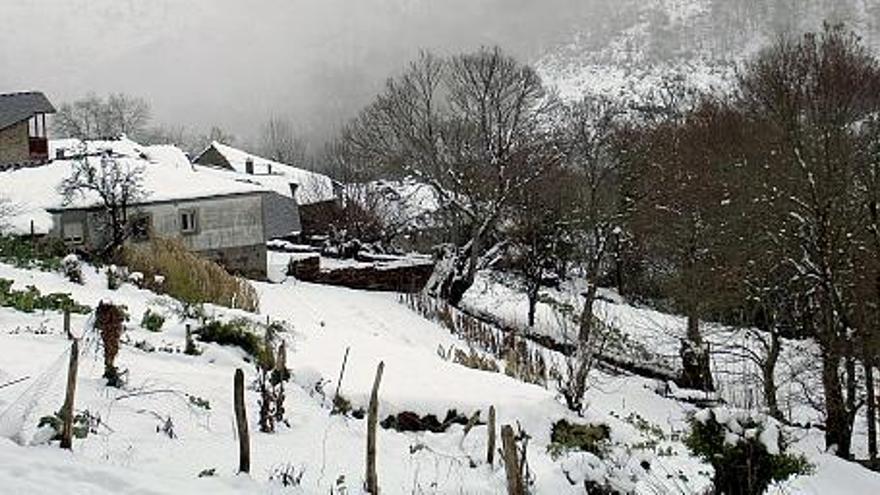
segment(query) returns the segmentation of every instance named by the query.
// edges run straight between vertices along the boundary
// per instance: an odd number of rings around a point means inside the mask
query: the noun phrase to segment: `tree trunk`
[[[866,418],[868,434],[868,445],[869,459],[872,463],[876,461],[877,457],[877,427],[876,404],[874,376],[874,361],[872,357],[866,356],[863,360],[865,372],[866,390]]]
[[[384,369],[384,362],[380,362],[377,368],[376,374],[371,394],[368,410],[367,435],[367,448],[366,471],[365,491],[371,494],[375,495],[379,493],[378,479],[376,465],[376,432],[378,417],[378,393],[380,384]]]
[[[763,394],[766,407],[770,416],[781,421],[784,419],[778,405],[777,392],[777,387],[775,381],[775,370],[779,357],[781,349],[781,341],[777,329],[772,329],[770,337],[770,344],[765,361],[762,366],[763,382]]]
[[[249,473],[250,468],[250,454],[249,435],[245,404],[244,399],[244,376],[243,372],[240,368],[236,370],[234,377],[234,406],[239,443],[239,451],[240,457],[239,472]]]
[[[680,386],[686,388],[708,391],[714,391],[714,383],[711,375],[709,349],[702,339],[699,327],[699,318],[696,314],[692,313],[687,316],[687,330],[686,337],[682,341],[680,353],[682,361],[682,373]]]
[[[77,379],[79,352],[79,340],[73,340],[71,345],[65,398],[61,414],[63,423],[62,428],[60,446],[63,449],[72,449],[72,443],[75,395]]]
[[[847,460],[850,456],[851,426],[847,421],[847,412],[842,390],[842,386],[839,374],[840,352],[835,344],[827,345],[823,345],[822,372],[822,378],[824,391],[826,414],[826,428],[825,435],[826,449],[833,449],[835,454]]]
[[[528,312],[528,326],[533,328],[535,324],[535,320],[536,306],[538,301],[539,291],[540,284],[536,283],[533,287],[528,287],[528,305],[529,303]]]

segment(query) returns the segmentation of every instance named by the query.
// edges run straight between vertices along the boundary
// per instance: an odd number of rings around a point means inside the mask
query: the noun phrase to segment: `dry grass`
[[[123,254],[124,263],[132,270],[144,273],[145,285],[190,304],[211,303],[227,307],[255,311],[259,308],[259,298],[254,288],[245,280],[230,274],[221,266],[190,251],[179,239],[153,239],[149,244],[125,246]],[[165,277],[161,284],[154,283],[156,274]]]

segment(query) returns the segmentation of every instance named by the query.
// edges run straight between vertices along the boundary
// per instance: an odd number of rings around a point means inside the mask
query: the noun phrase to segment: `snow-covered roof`
[[[258,183],[284,196],[293,197],[290,183],[297,184],[295,198],[299,204],[310,204],[337,199],[333,181],[330,177],[258,156],[236,148],[214,141],[208,149],[212,147],[224,157],[237,175],[244,175],[248,181]],[[246,173],[246,164],[249,160],[253,165],[253,174]]]
[[[267,188],[259,184],[240,180],[233,176],[215,169],[191,164],[182,150],[172,145],[144,146],[124,137],[117,140],[83,142],[73,139],[56,140],[50,141],[50,156],[57,156],[58,149],[64,149],[67,157],[81,156],[85,150],[91,163],[97,165],[103,152],[110,152],[123,167],[141,167],[143,171],[143,186],[147,195],[142,203],[190,199],[227,195],[268,192]],[[100,204],[98,197],[92,194],[81,195],[66,204],[59,190],[60,183],[72,173],[73,167],[79,158],[55,159],[47,165],[4,172],[0,173],[0,197],[10,200],[14,207],[14,214],[7,221],[10,231],[22,233],[29,232],[31,220],[37,233],[47,233],[52,227],[51,214],[46,210],[67,208],[74,209],[94,207]]]

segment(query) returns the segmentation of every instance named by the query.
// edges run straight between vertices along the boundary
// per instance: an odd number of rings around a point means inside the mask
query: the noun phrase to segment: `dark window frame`
[[[178,214],[180,232],[185,235],[194,235],[199,233],[199,217],[197,208],[186,208],[178,210]],[[185,227],[185,218],[189,217],[191,224]]]

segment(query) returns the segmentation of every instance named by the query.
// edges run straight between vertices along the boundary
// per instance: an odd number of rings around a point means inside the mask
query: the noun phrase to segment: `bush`
[[[211,320],[194,332],[202,342],[214,343],[239,347],[259,362],[265,361],[272,352],[272,349],[267,348],[264,338],[256,334],[253,330],[254,325],[248,320],[240,317],[227,322],[222,322],[218,320]]]
[[[122,285],[123,279],[123,275],[120,270],[116,265],[110,265],[106,270],[107,286],[109,290],[116,290]]]
[[[599,457],[603,457],[607,449],[607,444],[610,437],[610,428],[606,425],[581,424],[571,423],[564,419],[560,419],[552,425],[551,436],[551,442],[548,446],[548,451],[554,458],[568,451],[582,451],[591,453]]]
[[[772,418],[750,412],[723,408],[702,410],[690,419],[690,431],[684,441],[692,453],[699,456],[712,465],[715,471],[714,484],[716,493],[758,495],[764,492],[771,482],[784,480],[793,475],[807,474],[813,469],[804,456],[785,453],[787,443],[779,428],[778,422]]]
[[[123,254],[124,261],[132,271],[143,273],[144,285],[158,292],[166,293],[188,304],[196,304],[211,303],[227,307],[256,311],[259,305],[257,293],[247,281],[229,274],[222,266],[190,252],[181,241],[176,239],[155,239],[148,244],[125,246]]]
[[[103,343],[105,371],[103,377],[107,379],[108,386],[120,388],[124,385],[123,375],[115,365],[115,359],[118,354],[122,333],[124,329],[124,322],[127,318],[127,313],[123,306],[100,302],[95,313],[95,327],[99,332]]]
[[[94,415],[87,410],[77,414],[74,414],[72,431],[71,432],[73,437],[79,439],[86,439],[90,433],[97,433],[97,428],[101,423],[100,417]],[[53,429],[55,433],[49,440],[54,441],[61,440],[61,436],[63,427],[63,416],[61,410],[51,415],[41,417],[38,422],[38,429],[47,426]]]
[[[30,313],[38,310],[45,311],[49,310],[56,311],[68,310],[73,313],[87,314],[92,310],[87,306],[76,303],[68,293],[53,293],[44,295],[34,286],[28,285],[24,291],[12,290],[13,281],[0,278],[0,306],[13,308],[19,311]]]
[[[61,268],[63,273],[68,280],[74,283],[83,284],[82,264],[78,257],[74,254],[68,254],[61,262]]]
[[[152,332],[160,332],[165,321],[165,318],[161,315],[152,311],[148,308],[144,313],[141,322],[141,326],[146,329]]]
[[[52,238],[31,239],[23,236],[0,236],[0,261],[21,268],[35,268],[47,271],[58,271],[61,266],[61,259],[66,255],[66,248],[60,240]]]

